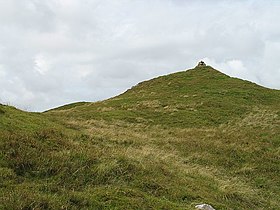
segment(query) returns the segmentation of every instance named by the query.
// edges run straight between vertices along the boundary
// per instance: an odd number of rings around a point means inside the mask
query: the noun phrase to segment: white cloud
[[[153,1],[143,0],[139,1],[123,0],[116,1],[112,0],[21,0],[0,0],[0,82],[1,86],[0,99],[23,108],[27,107],[32,110],[43,110],[63,104],[81,100],[94,101],[107,98],[121,92],[142,80],[184,69],[193,67],[202,58],[211,65],[232,76],[250,80],[267,87],[280,88],[280,65],[278,56],[280,52],[280,30],[278,26],[280,3],[276,1],[201,1],[157,0]]]
[[[256,76],[253,71],[255,70],[251,70],[246,67],[242,60],[232,59],[234,60],[227,60],[223,62],[217,62],[216,60],[208,58],[205,58],[201,60],[203,60],[208,64],[213,67],[230,76],[248,80],[252,81],[256,83],[260,83],[259,79]]]
[[[37,55],[36,55],[34,59],[34,69],[41,74],[44,75],[48,72],[51,66],[50,65],[46,60],[46,58],[41,54]]]

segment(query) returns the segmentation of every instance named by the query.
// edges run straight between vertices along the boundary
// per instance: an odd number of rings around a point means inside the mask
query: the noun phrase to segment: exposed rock
[[[196,205],[195,208],[202,210],[215,210],[211,205],[207,204],[198,204],[200,205]]]

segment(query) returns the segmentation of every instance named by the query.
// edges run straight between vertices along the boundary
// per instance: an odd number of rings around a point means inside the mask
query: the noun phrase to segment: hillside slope
[[[210,67],[198,67],[190,70],[156,78],[139,84],[119,96],[98,103],[75,103],[41,114],[23,112],[7,106],[0,106],[0,145],[1,151],[0,172],[0,208],[7,209],[193,209],[196,204],[209,203],[217,209],[279,209],[280,197],[280,91],[267,89],[249,82],[229,77]]]
[[[116,97],[97,103],[81,103],[65,106],[51,112],[58,116],[61,111],[62,116],[72,117],[78,119],[86,119],[122,120],[133,123],[140,123],[156,125],[160,124],[175,127],[192,127],[215,126],[231,121],[249,113],[256,106],[271,106],[274,108],[279,104],[280,98],[279,91],[267,89],[250,82],[232,78],[210,67],[197,67],[190,70],[156,78],[139,84],[126,92]]]

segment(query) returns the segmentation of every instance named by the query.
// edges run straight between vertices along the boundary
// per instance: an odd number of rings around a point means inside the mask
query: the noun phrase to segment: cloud
[[[21,108],[37,111],[41,111],[70,102],[79,101],[92,101],[101,100],[118,94],[139,82],[157,76],[193,67],[200,59],[204,59],[207,63],[229,75],[253,81],[267,87],[280,89],[280,67],[278,55],[280,54],[280,30],[278,26],[280,3],[276,1],[199,1],[157,0],[153,1],[143,0],[139,1],[123,0],[116,1],[112,0],[34,0],[10,1],[0,0],[0,102],[8,102]]]

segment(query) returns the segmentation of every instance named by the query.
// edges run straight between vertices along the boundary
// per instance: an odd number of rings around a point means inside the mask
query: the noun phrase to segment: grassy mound
[[[52,111],[56,116],[68,117],[82,120],[95,119],[102,119],[108,121],[113,121],[118,120],[149,125],[161,125],[184,128],[189,127],[194,127],[217,126],[228,122],[250,113],[253,107],[259,105],[276,107],[280,100],[279,91],[267,89],[250,82],[232,78],[208,66],[206,67],[198,67],[190,70],[156,78],[139,84],[126,92],[114,98],[96,103],[82,103],[69,105]]]
[[[252,83],[229,77],[209,67],[202,67],[165,76],[141,83],[117,97],[96,103],[77,103],[58,108],[42,114],[24,112],[8,106],[0,106],[0,187],[0,209],[193,209],[197,203],[209,203],[217,209],[278,209],[280,201],[280,166],[279,162],[280,134],[280,91],[263,88]]]

